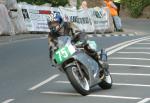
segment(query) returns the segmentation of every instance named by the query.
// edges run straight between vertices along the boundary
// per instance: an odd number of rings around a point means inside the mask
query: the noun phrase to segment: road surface
[[[43,37],[38,39],[19,41],[17,41],[0,45],[0,103],[98,103],[96,102],[103,103],[150,103],[150,79],[149,81],[150,73],[150,37],[147,35],[143,35],[139,36],[137,35],[131,36],[127,36],[122,36],[98,37],[91,37],[90,35],[90,39],[96,41],[98,45],[99,50],[104,47],[108,52],[109,58],[110,69],[113,79],[113,84],[112,89],[107,90],[103,90],[97,86],[93,88],[91,94],[84,97],[77,93],[70,84],[65,75],[61,73],[57,69],[50,66],[48,55],[48,51],[47,38]]]

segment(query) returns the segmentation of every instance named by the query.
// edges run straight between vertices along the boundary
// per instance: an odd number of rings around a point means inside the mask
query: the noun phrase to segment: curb
[[[47,34],[18,34],[20,35],[6,36],[0,36],[0,44],[9,43],[17,41],[20,41],[32,39],[36,39],[40,38],[47,37]]]
[[[47,38],[48,36],[48,34],[18,34],[20,35],[8,36],[0,36],[0,44],[10,43],[13,42],[27,40],[38,39],[43,38]],[[105,34],[87,34],[87,37],[109,37],[116,36],[114,37],[123,36],[138,36],[142,35],[140,36],[144,35],[143,36],[147,34],[145,33],[141,33],[131,32],[127,33],[129,32],[113,32],[115,33],[111,33],[107,34],[109,33]]]
[[[93,34],[89,35],[87,36],[89,37],[109,37],[116,36],[114,37],[123,36],[140,36],[145,35],[147,34],[139,33],[125,33],[123,32],[121,33],[117,34],[119,33],[107,34],[95,34],[91,35]]]

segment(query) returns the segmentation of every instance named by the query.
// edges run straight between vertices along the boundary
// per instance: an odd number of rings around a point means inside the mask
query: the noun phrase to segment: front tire
[[[82,79],[81,76],[77,67],[75,66],[71,66],[66,68],[66,73],[69,80],[76,91],[82,95],[85,96],[89,94],[90,88],[88,80],[85,75]]]

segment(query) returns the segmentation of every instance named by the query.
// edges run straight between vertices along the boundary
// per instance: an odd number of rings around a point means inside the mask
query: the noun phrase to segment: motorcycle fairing
[[[83,52],[79,52],[81,53],[76,53],[73,57],[74,59],[78,61],[85,66],[88,72],[89,76],[91,83],[90,81],[90,86],[92,86],[96,84],[101,81],[99,78],[99,66],[97,62],[88,55]]]

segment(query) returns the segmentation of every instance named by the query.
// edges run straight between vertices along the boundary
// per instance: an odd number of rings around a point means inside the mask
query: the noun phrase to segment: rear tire
[[[82,78],[81,77],[77,67],[75,66],[71,66],[66,68],[66,73],[69,80],[76,91],[82,95],[85,96],[89,94],[90,88],[88,80],[85,76]]]

